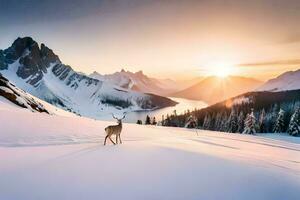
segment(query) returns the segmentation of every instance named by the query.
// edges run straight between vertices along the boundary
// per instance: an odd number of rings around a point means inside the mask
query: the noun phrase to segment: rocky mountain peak
[[[0,69],[7,69],[9,64],[11,64],[18,60],[20,65],[17,70],[17,75],[22,78],[25,79],[29,77],[35,77],[29,80],[30,84],[34,84],[38,82],[43,77],[43,73],[47,73],[47,69],[51,63],[61,63],[59,57],[50,49],[44,44],[39,47],[38,43],[30,37],[24,37],[22,38],[18,37],[9,48],[5,49],[2,53],[0,51]]]
[[[39,48],[37,43],[30,37],[27,37],[21,38],[20,37],[16,39],[10,47],[4,50],[4,54],[7,62],[10,64],[12,63],[23,55],[26,50],[37,52]]]
[[[20,37],[15,40],[11,46],[3,51],[4,57],[5,55],[6,62],[11,63],[12,63],[21,57],[30,57],[37,62],[41,62],[39,61],[42,60],[49,62],[53,62],[60,61],[57,55],[55,55],[53,51],[46,46],[46,45],[42,43],[40,48],[37,42],[35,41],[30,37],[26,37],[20,38]]]

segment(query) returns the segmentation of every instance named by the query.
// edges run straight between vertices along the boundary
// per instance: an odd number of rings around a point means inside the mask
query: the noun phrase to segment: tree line
[[[143,121],[139,119],[136,123],[142,125],[142,124],[147,125],[157,125],[157,122],[155,117],[152,118],[148,115],[147,115],[145,120],[143,124]]]
[[[300,104],[298,100],[297,102],[290,102],[278,104],[276,103],[264,107],[253,109],[252,105],[248,103],[242,103],[230,107],[222,106],[217,106],[202,110],[195,110],[191,112],[188,109],[183,115],[177,115],[175,111],[172,115],[163,116],[162,118],[161,125],[166,126],[180,127],[197,128],[205,130],[219,131],[223,132],[251,134],[260,133],[287,133],[293,136],[300,136]]]

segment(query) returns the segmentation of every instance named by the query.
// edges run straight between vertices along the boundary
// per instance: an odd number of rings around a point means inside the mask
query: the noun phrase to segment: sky
[[[112,73],[123,68],[132,71],[142,70],[147,74],[157,77],[179,79],[185,79],[193,77],[226,73],[234,75],[250,76],[258,79],[265,80],[278,75],[288,70],[295,70],[300,68],[300,0],[162,0],[65,0],[0,0],[0,49],[6,49],[17,37],[30,36],[40,43],[44,43],[54,51],[59,56],[63,63],[71,65],[74,69],[88,74],[94,71],[102,73]]]

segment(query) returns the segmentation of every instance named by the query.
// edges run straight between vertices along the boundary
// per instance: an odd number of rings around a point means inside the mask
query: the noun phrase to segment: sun
[[[223,78],[227,77],[228,76],[234,74],[235,68],[234,70],[234,65],[227,63],[216,63],[209,66],[209,75],[216,76]]]

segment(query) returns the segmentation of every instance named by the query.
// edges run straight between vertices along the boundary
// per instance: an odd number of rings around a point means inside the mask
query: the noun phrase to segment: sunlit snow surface
[[[110,145],[103,147],[104,127],[115,122],[102,122],[76,116],[64,116],[41,114],[18,108],[4,99],[0,99],[0,156],[1,160],[0,169],[0,200],[19,200],[104,199],[209,199],[276,199],[280,200],[299,199],[300,193],[300,138],[277,135],[252,136],[204,131],[198,131],[198,135],[194,130],[124,124],[122,135],[124,144],[116,146]]]

